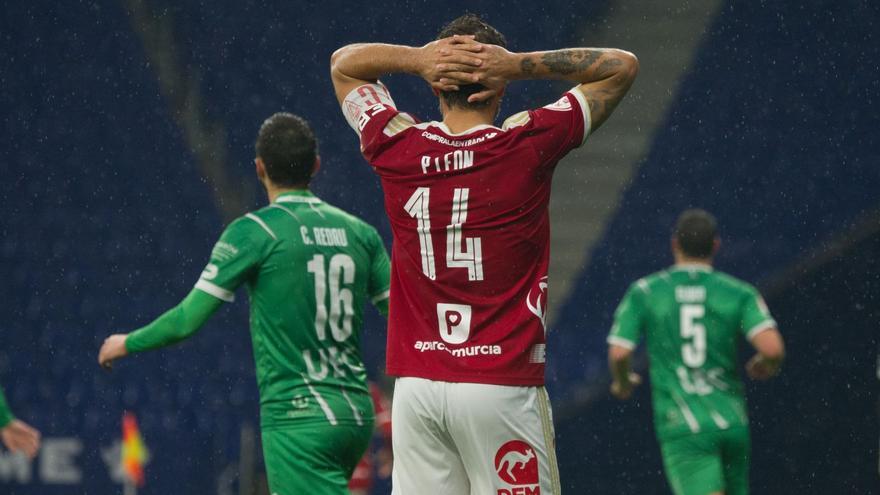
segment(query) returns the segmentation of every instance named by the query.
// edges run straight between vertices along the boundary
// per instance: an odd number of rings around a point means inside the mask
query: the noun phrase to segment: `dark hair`
[[[688,209],[679,215],[676,225],[674,235],[683,254],[693,258],[710,258],[713,253],[714,242],[717,235],[717,223],[715,217],[703,209]]]
[[[255,145],[256,154],[263,162],[270,180],[276,185],[289,187],[296,186],[306,186],[310,182],[317,154],[317,141],[314,134],[309,125],[304,119],[291,113],[279,112],[266,119],[261,125]]]
[[[505,37],[496,29],[484,21],[476,14],[468,13],[450,22],[443,27],[438,34],[437,39],[442,39],[457,35],[475,35],[475,40],[481,43],[497,45],[506,48],[507,44]],[[469,84],[460,86],[458,91],[441,91],[441,96],[449,107],[473,108],[486,107],[491,100],[486,100],[474,103],[468,102],[468,97],[486,89],[482,84]]]

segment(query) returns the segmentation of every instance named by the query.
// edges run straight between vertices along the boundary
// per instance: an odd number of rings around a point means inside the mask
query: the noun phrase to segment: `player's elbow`
[[[338,49],[333,52],[330,58],[330,62],[331,72],[339,72],[340,67],[355,45],[351,44],[350,45],[346,45]]]
[[[753,344],[758,352],[766,359],[778,362],[784,361],[785,355],[785,346],[781,335],[777,329],[773,328],[759,333],[753,338]]]
[[[346,47],[343,47],[338,49],[333,52],[330,58],[330,68],[332,73],[338,72],[338,63],[340,59],[344,56],[344,51]]]
[[[335,68],[340,58],[342,57],[347,46],[344,46],[334,51],[331,55],[330,59],[330,63],[331,69]]]
[[[781,363],[785,358],[785,348],[781,338],[778,343],[771,346],[760,352],[764,357],[770,360]]]
[[[631,84],[633,80],[637,77],[640,67],[638,58],[631,52],[623,50],[616,50],[615,55],[616,55],[616,59],[620,61],[619,78]]]

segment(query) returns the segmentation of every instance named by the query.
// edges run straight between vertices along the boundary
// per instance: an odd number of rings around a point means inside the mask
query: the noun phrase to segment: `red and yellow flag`
[[[139,487],[144,485],[144,466],[148,459],[149,454],[138,428],[137,421],[133,413],[125,412],[123,417],[122,430],[123,437],[122,442],[122,461],[123,469],[128,479]]]

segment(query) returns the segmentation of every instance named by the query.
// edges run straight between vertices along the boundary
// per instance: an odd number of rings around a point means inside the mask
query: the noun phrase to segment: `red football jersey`
[[[399,112],[383,84],[369,84],[352,91],[342,105],[347,119],[360,135],[362,152],[381,179],[385,206],[393,231],[391,285],[387,351],[387,373],[394,376],[410,376],[442,381],[514,385],[541,385],[544,381],[546,308],[550,241],[548,208],[552,175],[556,163],[571,150],[584,142],[590,128],[589,108],[580,90],[573,89],[549,106],[512,115],[501,127],[483,125],[455,135],[441,122],[420,123],[409,114]]]

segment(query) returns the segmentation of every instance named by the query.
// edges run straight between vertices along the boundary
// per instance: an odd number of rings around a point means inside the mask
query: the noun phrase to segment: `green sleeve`
[[[614,316],[614,323],[607,339],[608,344],[615,345],[629,349],[635,349],[641,339],[644,328],[644,293],[639,284],[644,284],[643,280],[631,285],[617,309]]]
[[[370,279],[368,290],[370,295],[371,301],[379,311],[383,315],[387,316],[389,308],[390,282],[390,260],[382,240],[377,231],[374,229],[371,230],[371,256]]]
[[[194,288],[180,304],[165,313],[150,324],[130,334],[126,340],[126,349],[131,353],[160,348],[182,341],[196,332],[221,305],[223,301],[230,302],[234,301],[234,291],[258,269],[266,248],[273,239],[260,219],[253,214],[248,214],[229,225],[215,245],[209,261]]]
[[[6,401],[2,388],[0,388],[0,428],[6,427],[9,423],[15,419],[15,418]]]
[[[209,261],[194,288],[227,302],[233,302],[235,298],[234,293],[237,288],[256,273],[274,239],[270,233],[262,227],[263,223],[255,214],[248,214],[229,225],[213,248]]]
[[[746,338],[750,339],[757,334],[766,329],[776,326],[776,322],[772,317],[766,304],[763,298],[755,288],[750,286],[747,291],[742,308],[741,330]]]
[[[128,335],[125,342],[126,349],[130,353],[134,353],[166,347],[186,339],[199,330],[203,325],[216,311],[222,305],[222,301],[194,288],[183,301],[148,325],[137,330]]]

